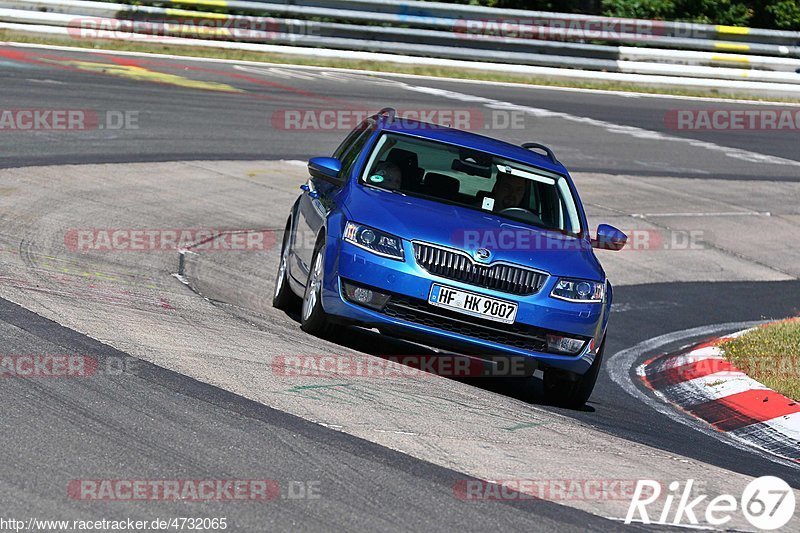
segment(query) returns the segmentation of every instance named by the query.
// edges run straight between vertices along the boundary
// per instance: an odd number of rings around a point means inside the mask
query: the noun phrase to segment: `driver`
[[[498,212],[510,208],[517,208],[522,207],[522,203],[526,190],[526,179],[506,173],[500,172],[497,175],[497,180],[493,192],[493,196],[495,200],[494,211]]]
[[[370,183],[391,190],[396,190],[401,187],[402,171],[395,163],[387,161],[377,163],[373,171],[367,179]]]

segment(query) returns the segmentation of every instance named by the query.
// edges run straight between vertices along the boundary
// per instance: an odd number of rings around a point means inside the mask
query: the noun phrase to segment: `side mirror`
[[[308,169],[309,173],[312,177],[321,179],[336,185],[342,185],[344,181],[339,175],[340,174],[342,165],[339,159],[331,157],[316,157],[308,160]]]
[[[612,226],[605,224],[601,224],[598,226],[596,239],[592,239],[592,247],[599,249],[618,251],[624,247],[627,241],[627,237],[623,232]]]

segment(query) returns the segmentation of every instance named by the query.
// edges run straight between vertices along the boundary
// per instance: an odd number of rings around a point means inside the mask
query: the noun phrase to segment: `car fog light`
[[[371,301],[373,297],[372,291],[367,289],[362,288],[358,287],[353,291],[354,299],[361,303],[366,303]]]
[[[376,290],[363,287],[347,282],[343,281],[343,290],[345,298],[350,301],[361,305],[376,309],[380,309],[390,300],[390,295],[379,292]]]
[[[548,352],[558,353],[572,355],[577,355],[585,345],[585,340],[563,336],[547,334],[547,344]]]

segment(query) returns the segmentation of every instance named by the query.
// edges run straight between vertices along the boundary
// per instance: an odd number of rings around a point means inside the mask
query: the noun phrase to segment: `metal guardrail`
[[[463,27],[453,27],[453,19],[438,19],[441,26],[449,31],[425,31],[403,28],[331,23],[318,23],[319,37],[347,38],[418,43],[466,48],[527,52],[607,59],[619,59],[620,47],[556,40],[531,39],[510,37],[500,38],[487,38],[483,35],[471,35],[462,31]],[[0,7],[6,8],[81,15],[95,15],[121,19],[133,18],[146,14],[154,20],[180,16],[200,18],[212,15],[206,12],[113,3],[72,0],[1,0]],[[653,36],[649,34],[637,35],[619,32],[615,29],[605,36],[606,40],[635,41],[648,45],[659,44],[669,45],[670,49],[686,49],[716,52],[727,50],[743,51],[741,43],[723,43],[694,39]],[[240,7],[259,12],[273,12],[275,7],[280,7],[282,15],[309,16],[320,14],[315,7],[277,4],[270,2],[207,0],[170,0],[168,3],[218,7],[222,5],[229,10]],[[742,66],[794,71],[799,67],[790,62],[778,68],[779,62],[750,59],[744,62],[739,55],[733,57],[723,54],[708,57],[707,62],[732,66]],[[778,56],[800,56],[800,48],[773,45],[753,44],[748,46],[748,52]],[[669,60],[670,55],[656,52],[650,55],[653,60],[664,62]],[[358,12],[359,16],[374,23],[375,14]],[[334,0],[340,5],[359,4],[358,0]],[[640,49],[635,56],[647,61],[647,49]],[[348,12],[336,11],[336,16],[347,20],[350,16]],[[254,20],[230,14],[230,20]],[[555,37],[564,37],[567,30],[562,28]],[[695,64],[701,60],[701,56],[690,56]],[[396,14],[392,19],[396,22],[405,18]],[[676,63],[685,63],[684,58],[678,56]],[[325,13],[331,17],[335,13]]]
[[[721,26],[639,20],[501,9],[412,1],[408,2],[388,1],[374,2],[359,0],[313,0],[300,6],[288,0],[140,0],[145,4],[193,6],[199,9],[224,9],[232,12],[283,17],[319,18],[437,30],[460,34],[464,40],[499,41],[481,35],[492,28],[491,24],[500,21],[511,21],[513,28],[507,32],[528,35],[538,35],[544,39],[567,41],[599,41],[656,46],[674,49],[698,50],[800,57],[800,32],[790,32]]]
[[[113,28],[135,40],[145,35],[186,37],[181,22],[196,22],[194,38],[253,44],[286,45],[502,64],[575,69],[605,72],[727,80],[744,80],[777,84],[799,84],[800,78],[800,46],[781,44],[800,41],[800,33],[728,28],[696,24],[662,23],[527,11],[496,9],[429,2],[403,2],[388,0],[375,3],[364,0],[307,0],[303,6],[293,5],[290,0],[143,0],[150,4],[172,5],[180,8],[80,0],[0,0],[0,22],[68,28],[68,34],[79,37],[82,24]],[[610,28],[607,42],[633,40],[636,35],[620,30],[651,25],[641,47],[516,37],[488,38],[484,35],[470,35],[465,24],[512,18],[530,25],[537,21],[556,31],[556,36],[569,37],[572,30],[558,21],[585,23],[599,20]],[[722,47],[718,41],[677,36],[687,28],[699,35],[719,35],[721,30],[739,37],[748,36],[772,42],[728,43]],[[278,18],[182,9],[186,5],[232,12],[291,16],[306,18]],[[733,49],[750,51],[746,54],[719,53],[720,49]],[[308,21],[308,19],[332,18],[337,22]],[[653,48],[649,46],[668,43],[671,48]],[[210,21],[214,27],[202,27],[202,21]]]
[[[635,28],[656,30],[660,36],[711,40],[720,39],[758,43],[774,43],[800,47],[800,32],[753,28],[733,26],[606,17],[600,16],[499,8],[410,0],[303,0],[303,6],[295,5],[296,0],[143,0],[144,3],[177,4],[260,12],[268,11],[273,14],[290,15],[328,16],[334,18],[384,22],[407,25],[413,27],[447,28],[457,20],[530,22],[540,26],[549,26],[555,29],[569,27],[587,28],[586,23],[591,23],[588,27]]]
[[[379,3],[360,0],[307,0],[302,6],[293,4],[293,0],[140,0],[144,4],[170,4],[259,15],[268,14],[274,17],[329,18],[339,20],[440,30],[460,35],[464,41],[495,42],[512,39],[512,37],[494,39],[484,34],[497,29],[508,34],[535,35],[545,39],[565,41],[601,41],[665,47],[673,49],[701,50],[800,57],[800,32],[753,29],[748,28],[601,17],[530,11],[499,9],[424,2],[385,0]],[[24,0],[7,0],[3,6],[24,9],[31,3]],[[498,26],[502,21],[509,23],[511,29]],[[428,12],[442,16],[420,15]],[[530,44],[533,39],[523,39]]]

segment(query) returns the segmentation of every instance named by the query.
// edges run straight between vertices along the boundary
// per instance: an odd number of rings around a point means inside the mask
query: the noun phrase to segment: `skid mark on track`
[[[496,429],[511,432],[543,426],[553,421],[545,419],[537,420],[533,413],[522,413],[517,417],[495,412],[488,412],[478,406],[449,398],[405,391],[400,392],[391,388],[366,385],[362,383],[340,382],[341,383],[298,385],[275,392],[282,394],[296,395],[305,399],[328,402],[332,401],[349,405],[366,404],[373,405],[380,404],[382,410],[403,413],[408,411],[409,400],[421,408],[430,408],[444,415],[443,420],[456,420],[451,416],[454,409],[469,413],[471,417],[483,419]]]
[[[520,423],[510,427],[505,427],[499,428],[506,431],[513,432],[518,430],[532,428],[541,426],[547,424],[547,422],[531,422],[527,423]]]
[[[303,398],[318,401],[325,401],[330,400],[355,406],[357,402],[349,400],[337,394],[338,392],[349,393],[347,390],[353,384],[343,383],[338,384],[322,385],[315,385],[295,386],[280,392],[299,396]]]
[[[72,260],[38,252],[34,242],[22,239],[17,246],[16,252],[27,270],[28,277],[0,273],[0,284],[22,290],[47,294],[59,297],[98,302],[135,308],[150,309],[155,308],[171,311],[176,309],[169,298],[163,295],[163,290],[149,280],[142,280],[130,275],[124,276],[81,265]]]
[[[163,297],[137,294],[133,292],[112,287],[108,287],[91,284],[79,284],[67,277],[49,276],[40,279],[59,285],[55,287],[46,287],[28,280],[0,275],[0,284],[18,289],[71,299],[93,301],[129,307],[155,307],[167,310],[174,310],[175,308],[169,300]]]

